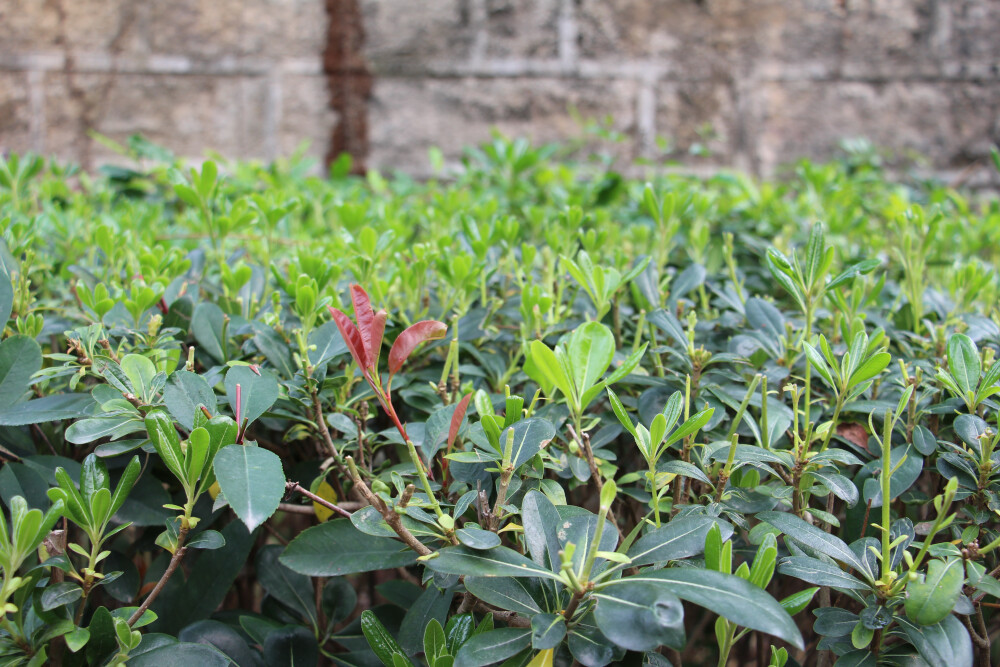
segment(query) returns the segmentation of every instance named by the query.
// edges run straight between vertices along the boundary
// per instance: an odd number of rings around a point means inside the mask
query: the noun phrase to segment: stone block
[[[151,3],[149,20],[154,29],[150,36],[150,49],[158,53],[179,54],[209,63],[222,58],[264,59],[286,57],[320,58],[325,41],[327,20],[321,0],[176,0],[164,3]]]
[[[419,2],[408,0],[360,0],[365,31],[364,52],[375,74],[408,73],[424,71],[429,64],[436,62],[467,61],[471,55],[476,31],[468,2],[461,0],[426,0]]]
[[[559,54],[559,39],[558,24],[560,12],[559,0],[484,0],[486,17],[486,32],[485,56],[504,58],[556,58]]]
[[[46,145],[51,151],[86,163],[102,155],[102,150],[87,137],[87,131],[93,129],[119,141],[137,132],[183,156],[203,156],[209,149],[234,158],[263,156],[264,148],[275,141],[268,134],[266,85],[262,78],[164,75],[94,74],[68,76],[54,73],[47,76],[46,97],[47,122]]]
[[[979,63],[988,66],[987,70],[994,80],[1000,79],[1000,41],[996,38],[1000,27],[1000,3],[989,0],[954,0],[946,4],[948,13],[946,16],[948,23],[949,54],[960,66]]]
[[[656,89],[656,108],[655,129],[657,136],[667,140],[672,149],[670,156],[689,163],[730,164],[735,155],[743,150],[735,97],[732,85],[706,81],[662,82]]]
[[[278,125],[277,148],[278,154],[284,156],[291,154],[304,140],[309,142],[308,154],[320,161],[324,158],[333,127],[336,121],[336,115],[328,106],[329,95],[325,76],[286,76],[281,79],[281,113]]]
[[[571,80],[555,78],[515,79],[410,79],[385,77],[376,80],[370,115],[372,152],[368,164],[381,169],[398,169],[417,174],[428,174],[427,150],[433,146],[440,148],[448,159],[458,159],[463,148],[489,140],[493,128],[511,137],[526,137],[536,142],[579,139],[584,131],[567,111],[572,105],[584,119],[612,115],[615,128],[632,138],[627,146],[614,146],[617,151],[632,152],[635,148],[637,83],[626,80]]]
[[[22,153],[40,148],[32,143],[32,114],[29,87],[28,74],[20,72],[0,72],[0,154],[11,152]]]
[[[760,112],[756,151],[760,166],[766,174],[782,162],[803,157],[823,159],[836,154],[839,142],[845,138],[866,137],[878,146],[889,148],[899,155],[915,154],[926,157],[937,167],[959,167],[986,156],[990,145],[1000,140],[1000,87],[962,82],[912,82],[900,81],[883,84],[863,82],[770,82],[757,88],[757,107]]]
[[[0,53],[11,54],[32,50],[39,50],[56,47],[61,34],[59,13],[53,3],[39,2],[35,0],[4,0],[0,5]]]
[[[755,36],[767,33],[785,11],[784,4],[775,0],[704,0],[698,3],[687,0],[661,0],[653,3],[643,0],[581,0],[576,19],[579,31],[580,57],[610,62],[640,59],[659,63],[672,79],[729,79],[744,66],[757,49]]]

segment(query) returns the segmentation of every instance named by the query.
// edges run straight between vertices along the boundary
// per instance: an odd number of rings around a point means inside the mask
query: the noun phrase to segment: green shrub
[[[207,162],[193,170],[138,138],[129,145],[137,166],[89,174],[27,155],[0,160],[0,497],[7,511],[0,525],[0,654],[3,664],[396,665],[715,664],[986,665],[997,624],[1000,462],[997,276],[1000,205],[929,183],[894,183],[865,154],[826,164],[799,163],[783,181],[761,182],[732,172],[705,179],[658,172],[647,182],[623,177],[608,162],[561,159],[559,149],[499,139],[467,153],[463,168],[432,182],[349,176],[344,160],[320,179],[298,158],[269,165]]]

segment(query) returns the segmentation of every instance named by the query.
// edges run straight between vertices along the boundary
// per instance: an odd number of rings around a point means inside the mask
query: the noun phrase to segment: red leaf
[[[450,451],[457,437],[460,428],[465,416],[470,400],[473,397],[471,392],[464,396],[456,407],[451,420],[447,442],[447,449]]]
[[[373,353],[372,338],[375,316],[374,312],[371,306],[369,297],[364,289],[358,285],[350,285],[350,290],[357,324],[365,353],[365,358],[368,363],[366,367],[371,365],[375,358]]]
[[[371,341],[372,343],[370,362],[373,371],[377,376],[377,369],[384,336],[387,314],[385,310],[381,310],[374,316]]]
[[[425,320],[411,325],[398,336],[392,346],[389,356],[389,367],[390,377],[398,371],[409,356],[417,346],[424,342],[444,338],[448,326],[442,322],[431,320]]]
[[[368,367],[367,358],[362,339],[357,327],[343,312],[332,307],[328,306],[329,311],[334,320],[343,339],[356,363],[364,370]]]

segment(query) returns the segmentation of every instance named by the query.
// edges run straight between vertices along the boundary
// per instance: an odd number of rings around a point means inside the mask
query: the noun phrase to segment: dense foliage
[[[650,171],[650,182],[623,178],[608,160],[572,160],[562,149],[500,139],[468,153],[462,169],[435,182],[351,176],[343,159],[320,179],[299,159],[269,165],[207,162],[193,170],[137,138],[127,148],[136,166],[88,174],[26,155],[0,161],[0,493],[6,516],[0,523],[0,660],[2,664],[261,665],[565,665],[648,664],[988,665],[998,623],[1000,475],[998,277],[1000,204],[975,201],[934,183],[890,183],[872,152],[856,151],[831,164],[800,163],[776,183],[725,172],[710,179]]]

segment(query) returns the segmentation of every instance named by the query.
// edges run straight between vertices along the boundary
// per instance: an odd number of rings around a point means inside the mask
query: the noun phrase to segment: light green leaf
[[[907,617],[921,625],[933,625],[940,622],[951,613],[960,594],[964,583],[964,573],[963,562],[959,557],[945,561],[935,559],[929,562],[926,576],[908,583],[906,588],[907,596],[904,607]]]

